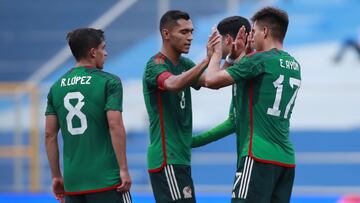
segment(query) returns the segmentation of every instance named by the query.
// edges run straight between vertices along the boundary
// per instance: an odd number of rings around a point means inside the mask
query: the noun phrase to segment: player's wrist
[[[229,65],[233,65],[236,59],[231,58],[230,54],[228,54],[225,59],[226,63],[231,64]]]

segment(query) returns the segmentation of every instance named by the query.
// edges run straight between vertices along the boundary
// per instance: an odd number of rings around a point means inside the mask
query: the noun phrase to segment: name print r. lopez
[[[75,76],[71,78],[62,78],[61,81],[61,87],[74,85],[79,84],[83,85],[87,85],[91,84],[90,81],[92,77],[92,76]]]

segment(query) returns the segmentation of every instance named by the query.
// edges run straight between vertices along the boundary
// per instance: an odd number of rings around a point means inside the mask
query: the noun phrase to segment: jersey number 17
[[[283,86],[284,79],[284,75],[280,75],[278,79],[273,82],[273,84],[276,89],[276,91],[275,100],[272,108],[268,108],[267,110],[267,114],[274,116],[279,117],[281,113],[281,110],[279,110],[280,104],[282,98]],[[289,80],[289,84],[292,89],[296,89],[295,90],[292,96],[285,109],[284,118],[287,119],[291,107],[294,102],[301,83],[301,80],[294,78],[290,77]]]

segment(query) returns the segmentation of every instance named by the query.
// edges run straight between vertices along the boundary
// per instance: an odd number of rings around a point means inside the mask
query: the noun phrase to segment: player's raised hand
[[[63,178],[59,177],[55,177],[53,178],[52,179],[52,187],[53,193],[56,199],[60,201],[60,203],[64,203],[65,202],[64,197],[64,187]]]
[[[230,57],[234,59],[242,55],[241,54],[245,49],[246,44],[246,40],[248,35],[246,32],[246,30],[245,26],[242,26],[239,30],[235,39],[232,45],[231,51],[230,53]]]
[[[125,192],[130,190],[132,182],[128,171],[126,168],[126,170],[124,169],[120,169],[120,175],[121,181],[122,181],[120,186],[117,187],[117,191],[120,192]]]
[[[250,32],[248,35],[245,47],[245,54],[248,54],[254,51],[253,38],[253,32]]]
[[[215,50],[215,45],[220,44],[221,40],[220,39],[220,35],[215,27],[214,28],[213,26],[212,31],[209,37],[207,45],[207,57],[210,59]],[[221,44],[220,47],[221,49]]]

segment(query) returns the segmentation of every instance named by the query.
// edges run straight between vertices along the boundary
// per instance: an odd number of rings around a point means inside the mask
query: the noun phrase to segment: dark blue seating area
[[[0,43],[1,47],[0,52],[0,81],[24,81],[52,57],[63,47],[66,45],[66,33],[75,28],[88,26],[119,1],[114,0],[100,1],[88,1],[84,0],[76,1],[69,0],[57,1],[38,0],[34,1],[10,0],[5,0],[0,2]],[[126,11],[106,28],[107,48],[109,53],[114,54],[124,52],[131,45],[142,40],[147,36],[154,33],[158,30],[158,18],[157,10],[159,1],[153,0],[146,1],[137,1],[130,9]],[[179,2],[175,1],[169,5],[175,8],[188,10],[195,17],[221,11],[223,3],[215,1],[190,1],[188,0]],[[193,6],[187,6],[190,2]],[[205,3],[206,9],[202,8]]]

